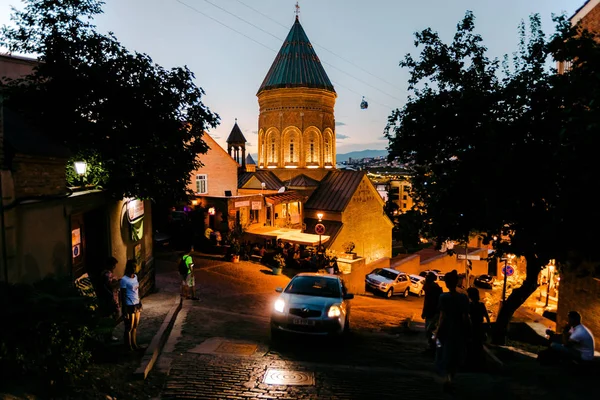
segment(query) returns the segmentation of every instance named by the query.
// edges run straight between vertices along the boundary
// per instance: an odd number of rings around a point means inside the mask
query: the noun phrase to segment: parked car
[[[342,280],[336,275],[317,273],[301,273],[294,276],[285,288],[276,288],[277,292],[281,293],[275,302],[271,314],[271,336],[273,340],[286,333],[295,333],[313,335],[334,336],[341,335],[348,332],[350,328],[350,300],[354,298],[353,294],[348,293]]]
[[[390,268],[382,268],[366,276],[365,282],[366,284],[366,289],[375,293],[384,294],[387,298],[391,298],[394,295],[401,295],[404,297],[408,297],[411,282],[407,274]]]
[[[434,274],[436,277],[435,281],[442,281],[444,280],[444,276],[445,274],[439,270],[435,269],[431,269],[433,270],[425,270],[420,272],[419,275],[419,276],[424,277],[430,272],[434,273]]]
[[[423,286],[425,282],[425,278],[421,276],[412,274],[408,276],[411,282],[411,283],[409,287],[409,291],[414,294],[420,297],[424,294]]]
[[[491,275],[485,274],[477,276],[474,280],[474,285],[479,287],[492,289],[495,278]]]

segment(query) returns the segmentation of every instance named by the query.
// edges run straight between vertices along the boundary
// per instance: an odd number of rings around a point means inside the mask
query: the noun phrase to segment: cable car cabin
[[[360,108],[363,109],[363,110],[368,108],[368,103],[365,99],[363,95],[362,100],[360,104]]]

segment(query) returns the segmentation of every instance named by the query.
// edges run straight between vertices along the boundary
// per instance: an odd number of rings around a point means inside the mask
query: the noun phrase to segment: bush
[[[4,325],[0,332],[0,373],[5,383],[15,380],[26,379],[29,385],[32,381],[43,386],[64,387],[81,377],[85,368],[91,361],[91,349],[96,345],[95,332],[99,319],[95,313],[94,299],[80,295],[69,278],[60,279],[51,277],[32,285],[13,285],[1,284],[0,289],[0,318]]]

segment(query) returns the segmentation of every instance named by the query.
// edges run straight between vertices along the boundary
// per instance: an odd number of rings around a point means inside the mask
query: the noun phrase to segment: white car
[[[281,293],[273,305],[271,316],[271,340],[278,340],[283,334],[292,333],[310,335],[328,335],[332,336],[346,334],[350,328],[350,300],[354,298],[353,294],[347,292],[344,282],[336,275],[313,273],[300,273],[293,277],[285,288],[276,288],[277,293]]]
[[[435,281],[439,284],[441,280],[442,282],[444,279],[445,274],[439,270],[434,269],[432,270],[425,270],[419,273],[419,276],[425,278],[429,272],[432,272],[435,276],[436,277]]]
[[[409,287],[409,291],[419,297],[421,297],[424,293],[423,287],[425,282],[425,278],[421,276],[412,274],[408,276],[411,282],[411,283]]]
[[[408,297],[411,282],[407,274],[390,268],[376,269],[366,276],[365,282],[367,290],[377,293],[384,294],[387,298],[391,298],[394,295],[401,295],[404,297]]]

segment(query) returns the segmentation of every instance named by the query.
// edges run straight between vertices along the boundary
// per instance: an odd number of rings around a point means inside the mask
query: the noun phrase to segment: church
[[[294,23],[257,92],[259,106],[258,125],[258,156],[256,161],[246,151],[246,139],[236,121],[227,140],[227,150],[223,149],[206,133],[205,138],[211,149],[208,153],[199,157],[204,166],[193,173],[190,187],[197,195],[192,204],[205,210],[205,225],[214,230],[230,230],[239,225],[249,235],[311,245],[320,243],[343,259],[347,242],[355,243],[354,252],[366,265],[387,260],[391,257],[392,237],[392,223],[383,211],[384,202],[364,171],[336,170],[336,139],[334,110],[337,94],[297,16]]]

